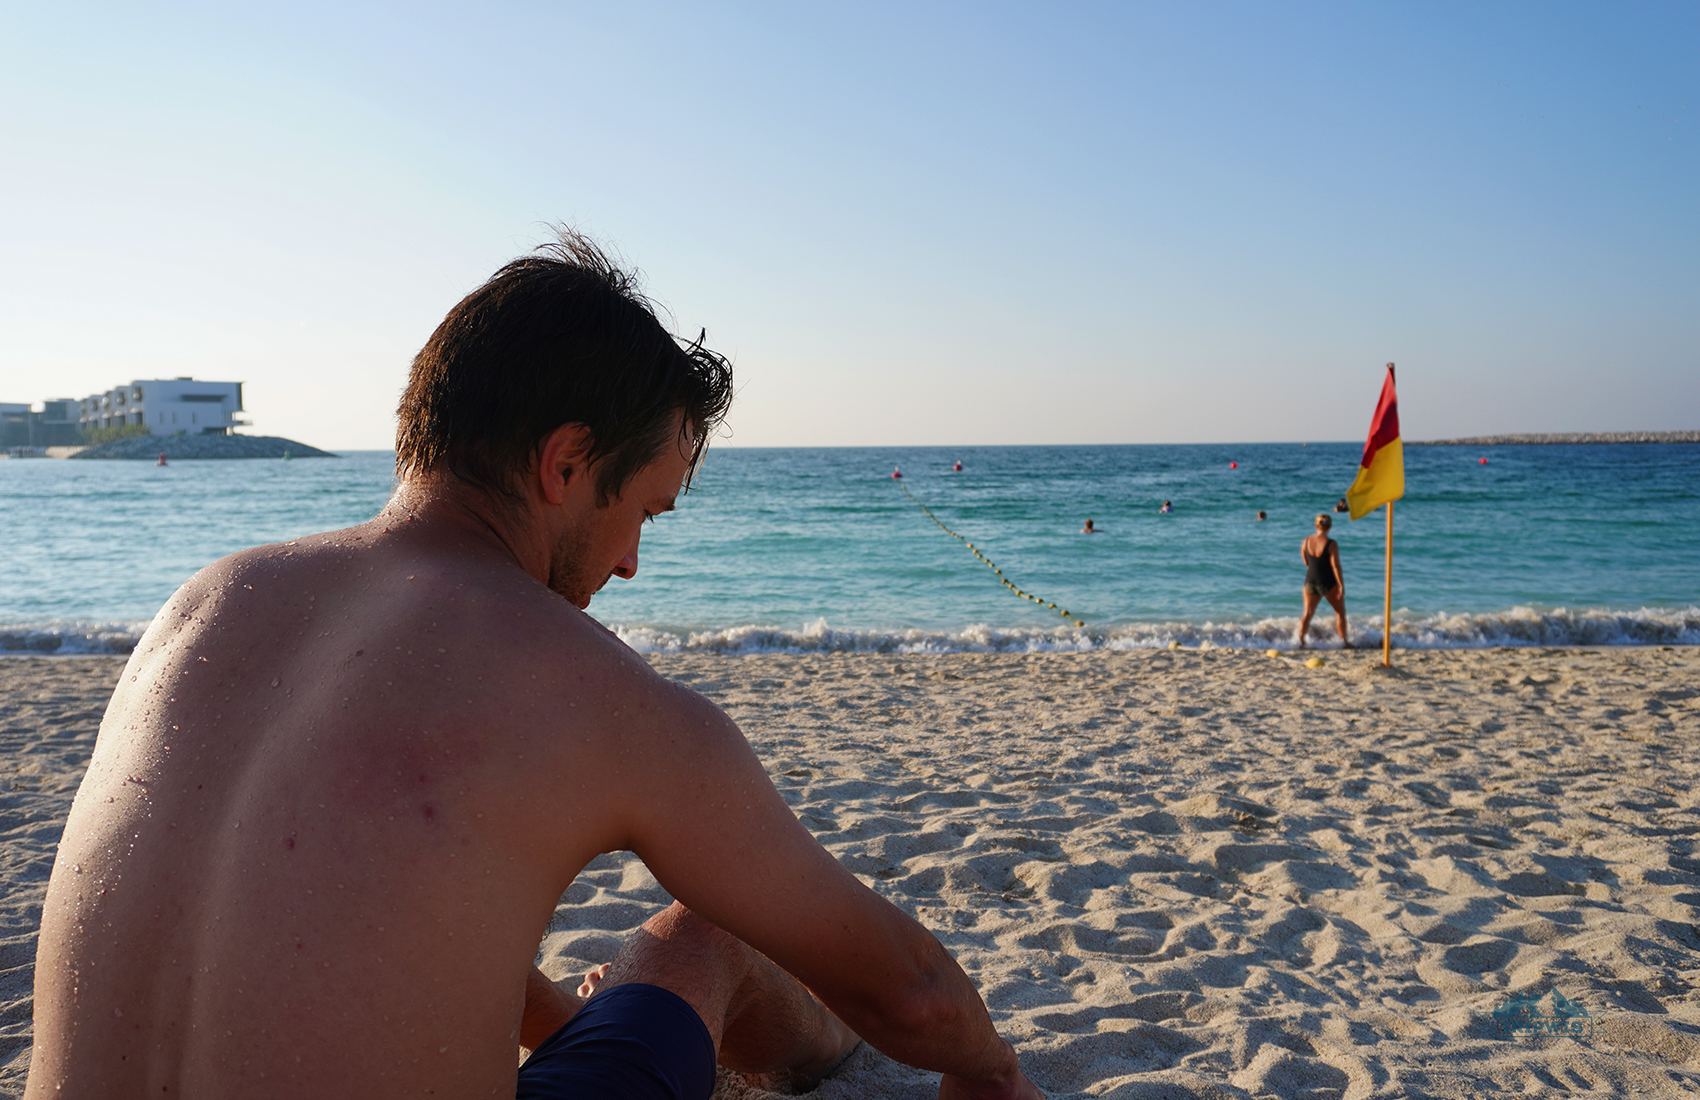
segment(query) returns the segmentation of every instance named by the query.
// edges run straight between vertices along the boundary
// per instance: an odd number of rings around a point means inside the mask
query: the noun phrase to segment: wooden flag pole
[[[1384,608],[1383,667],[1390,667],[1391,633],[1391,580],[1393,561],[1393,502],[1389,501],[1385,506],[1386,514],[1386,556],[1384,576]]]

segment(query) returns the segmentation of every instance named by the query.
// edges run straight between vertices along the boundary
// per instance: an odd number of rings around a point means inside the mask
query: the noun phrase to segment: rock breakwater
[[[1527,434],[1507,434],[1424,441],[1410,441],[1411,445],[1464,445],[1475,446],[1529,444],[1615,444],[1638,443],[1700,443],[1700,431],[1646,431],[1640,432],[1539,433]]]

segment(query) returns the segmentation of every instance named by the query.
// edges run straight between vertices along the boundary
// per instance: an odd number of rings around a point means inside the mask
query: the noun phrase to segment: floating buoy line
[[[998,577],[1001,583],[1019,597],[1056,611],[1066,620],[1081,628],[1087,625],[1058,605],[1023,590],[1004,577],[1002,571],[971,542],[947,526],[922,502],[911,492],[906,484],[899,480],[899,487],[939,528],[952,537],[960,541],[985,565]],[[899,478],[901,474],[893,474],[894,478]]]

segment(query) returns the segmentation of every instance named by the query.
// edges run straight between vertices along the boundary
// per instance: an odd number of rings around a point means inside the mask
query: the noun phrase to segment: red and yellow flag
[[[1405,490],[1402,448],[1398,418],[1393,364],[1389,364],[1386,378],[1371,425],[1369,435],[1356,479],[1346,495],[1351,519],[1358,519],[1386,503],[1402,498]]]

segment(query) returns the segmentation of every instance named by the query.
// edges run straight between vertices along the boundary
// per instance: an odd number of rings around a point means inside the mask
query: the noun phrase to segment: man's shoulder
[[[184,622],[195,616],[239,633],[312,623],[316,629],[303,636],[306,653],[363,649],[369,658],[433,670],[434,677],[416,685],[422,696],[451,695],[526,710],[556,711],[576,728],[605,717],[626,728],[648,716],[674,721],[693,717],[700,728],[706,700],[664,678],[608,628],[512,564],[390,543],[368,525],[245,549],[211,564],[187,581],[161,618]]]
[[[385,613],[413,624],[406,629],[435,639],[429,648],[440,649],[455,689],[506,707],[553,713],[558,721],[583,733],[600,728],[626,733],[652,716],[666,726],[714,707],[700,696],[660,675],[616,633],[522,570],[429,555],[410,560],[390,578]]]
[[[368,524],[351,528],[308,535],[284,541],[262,544],[233,552],[213,561],[196,572],[184,583],[182,591],[193,594],[209,593],[237,581],[250,584],[262,577],[287,579],[299,574],[323,569],[337,562],[350,562],[362,554],[370,556]]]

